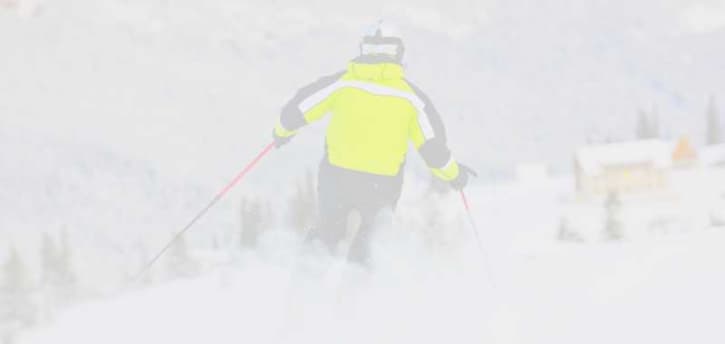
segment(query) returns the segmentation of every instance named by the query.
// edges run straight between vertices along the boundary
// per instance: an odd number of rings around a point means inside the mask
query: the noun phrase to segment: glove
[[[294,137],[294,135],[292,136],[284,137],[277,135],[276,130],[273,129],[272,134],[274,141],[275,148],[279,148],[284,145],[291,141],[292,137]]]
[[[469,176],[477,177],[477,173],[472,169],[464,165],[459,163],[459,175],[453,180],[449,182],[452,188],[459,191],[463,190],[466,186],[468,182]]]

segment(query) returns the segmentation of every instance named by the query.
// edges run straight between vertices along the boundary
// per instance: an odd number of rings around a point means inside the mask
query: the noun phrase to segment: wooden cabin
[[[614,192],[621,194],[648,193],[654,193],[666,189],[668,175],[673,163],[672,144],[659,140],[644,140],[638,141],[586,146],[576,150],[575,158],[576,188],[581,197],[595,197],[604,196]]]

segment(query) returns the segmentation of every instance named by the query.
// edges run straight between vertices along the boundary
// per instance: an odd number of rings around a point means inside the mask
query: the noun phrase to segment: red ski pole
[[[468,219],[474,233],[474,236],[480,251],[483,256],[483,262],[486,273],[490,283],[494,290],[497,289],[496,284],[494,280],[492,275],[492,271],[489,265],[488,260],[487,253],[479,236],[478,227],[473,216],[471,209],[470,204],[466,195],[462,189],[460,192],[461,198],[467,214]]]
[[[472,215],[470,205],[466,196],[466,195],[462,189],[460,193],[463,204],[466,211],[469,222],[470,223],[478,246],[481,251],[483,251],[483,246],[479,236],[478,229],[474,218]]]
[[[192,218],[190,222],[169,241],[164,247],[151,261],[147,263],[138,275],[135,281],[138,281],[170,247],[202,217],[240,181],[261,161],[263,157],[267,155],[275,146],[275,143],[270,143],[240,172],[226,185],[222,188],[208,204]]]

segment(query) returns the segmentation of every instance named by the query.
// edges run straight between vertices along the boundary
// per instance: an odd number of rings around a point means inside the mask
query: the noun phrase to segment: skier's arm
[[[287,102],[283,108],[278,122],[274,131],[276,136],[284,138],[290,137],[296,134],[297,130],[306,125],[322,118],[330,110],[331,96],[336,89],[335,84],[345,72],[339,72],[319,79],[315,82],[304,87],[299,90],[292,99]]]
[[[446,137],[445,128],[439,114],[427,96],[419,89],[408,81],[408,83],[422,103],[422,107],[411,124],[409,136],[415,147],[419,152],[434,175],[439,178],[445,181],[452,181],[459,177],[459,165],[452,156],[446,142]]]

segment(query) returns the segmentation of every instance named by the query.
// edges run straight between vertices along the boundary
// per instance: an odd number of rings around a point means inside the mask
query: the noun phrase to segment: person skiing
[[[440,116],[428,97],[417,87],[404,77],[402,59],[405,51],[402,39],[383,23],[378,23],[372,32],[362,38],[359,56],[350,61],[346,70],[324,77],[302,88],[283,106],[279,120],[273,131],[275,146],[279,148],[290,141],[301,128],[322,118],[329,113],[331,117],[326,132],[325,153],[319,167],[318,178],[318,222],[308,235],[308,240],[319,240],[332,252],[345,237],[348,216],[353,210],[359,213],[359,225],[356,236],[350,245],[347,257],[351,261],[367,264],[369,244],[377,217],[384,210],[394,210],[400,196],[403,182],[403,169],[410,141],[414,145],[434,175],[457,190],[464,188],[472,171],[456,162],[447,146],[445,129]]]

